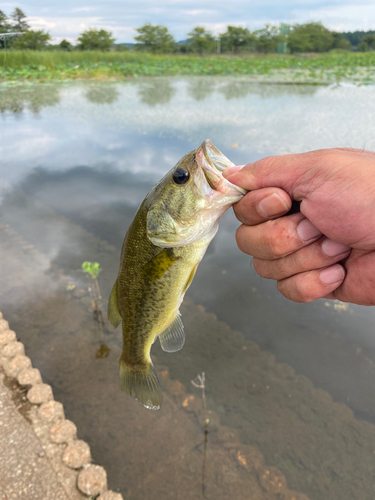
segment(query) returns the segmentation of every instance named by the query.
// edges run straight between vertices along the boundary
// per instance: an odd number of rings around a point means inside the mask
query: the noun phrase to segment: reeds
[[[361,78],[361,73],[365,77],[374,75],[375,67],[375,51],[363,53],[344,52],[313,55],[309,57],[273,54],[267,55],[254,54],[231,57],[227,55],[220,56],[200,57],[192,55],[155,55],[131,51],[123,52],[76,51],[69,52],[61,51],[12,51],[7,52],[6,60],[0,51],[0,79],[7,80],[25,79],[40,80],[87,78],[100,79],[143,76],[184,75],[264,75],[279,71],[288,70],[295,72],[304,72],[310,77],[335,80]]]

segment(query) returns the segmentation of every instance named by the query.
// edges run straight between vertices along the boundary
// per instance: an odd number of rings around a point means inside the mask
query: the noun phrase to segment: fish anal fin
[[[170,324],[159,336],[160,343],[162,348],[165,352],[175,352],[179,350],[184,346],[185,340],[184,329],[179,310],[174,319]]]
[[[121,390],[125,392],[136,399],[148,409],[159,410],[163,400],[163,397],[158,378],[153,364],[151,363],[141,369],[133,369],[130,366],[129,368],[121,356],[120,360],[119,377]]]
[[[160,279],[171,267],[180,257],[175,255],[172,248],[168,248],[159,253],[143,267],[142,273],[145,277],[153,281]]]
[[[108,314],[108,319],[114,328],[116,329],[119,325],[122,320],[118,309],[117,294],[117,280],[116,280],[112,289],[109,300],[108,305],[107,316]]]

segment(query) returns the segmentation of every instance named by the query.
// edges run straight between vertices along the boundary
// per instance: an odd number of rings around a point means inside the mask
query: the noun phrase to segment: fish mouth
[[[223,177],[222,172],[234,165],[221,151],[217,149],[209,139],[206,139],[197,150],[196,156],[201,166],[206,179],[208,183],[213,190],[218,191],[225,185],[233,185]],[[239,187],[235,186],[243,195],[247,192]]]

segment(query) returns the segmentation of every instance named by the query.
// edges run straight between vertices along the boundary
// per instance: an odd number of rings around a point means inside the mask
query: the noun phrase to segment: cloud
[[[333,5],[315,9],[308,9],[306,10],[296,9],[291,12],[293,19],[299,22],[303,22],[321,20],[326,27],[339,31],[344,31],[367,30],[374,29],[375,9],[375,5],[373,2],[369,3],[363,2],[365,3],[359,4]]]
[[[192,10],[186,10],[182,12],[186,15],[193,16],[209,15],[216,14],[217,14],[218,11],[214,10],[204,9],[194,9]]]
[[[28,21],[32,29],[43,29],[50,32],[54,43],[58,43],[64,38],[74,43],[81,32],[91,27],[95,27],[100,29],[104,29],[112,32],[115,38],[119,40],[124,39],[132,39],[136,33],[133,27],[115,24],[115,21],[110,21],[106,20],[102,17],[76,17],[72,18],[64,17],[38,17],[30,16]]]
[[[118,42],[134,42],[135,29],[147,22],[166,25],[177,40],[185,40],[188,32],[198,25],[202,25],[216,33],[224,31],[227,25],[245,26],[253,30],[263,27],[266,23],[277,24],[281,22],[294,23],[301,23],[311,20],[318,20],[331,29],[342,30],[375,29],[375,6],[373,0],[359,0],[360,4],[356,5],[350,0],[287,0],[283,2],[276,0],[234,0],[218,5],[217,0],[161,0],[157,3],[153,0],[141,0],[131,3],[120,0],[97,0],[92,4],[87,4],[87,0],[67,0],[62,4],[49,3],[48,7],[40,0],[23,0],[22,8],[26,14],[30,14],[30,25],[37,29],[47,29],[55,39],[68,38],[74,41],[82,30],[92,26],[112,31]],[[1,7],[8,14],[19,4],[8,2]]]

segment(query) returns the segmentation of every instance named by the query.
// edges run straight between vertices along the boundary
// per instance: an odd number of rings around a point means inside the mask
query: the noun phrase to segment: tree
[[[362,52],[366,52],[368,47],[366,42],[362,42],[364,41],[360,42],[357,46],[357,51]]]
[[[357,31],[353,32],[343,32],[342,35],[345,38],[350,42],[352,46],[357,47],[362,41],[365,36],[369,34],[375,34],[375,31]]]
[[[233,51],[234,53],[238,53],[240,49],[246,47],[255,42],[255,36],[251,34],[247,28],[238,27],[227,25],[227,31],[220,36],[221,41],[221,45],[222,51]]]
[[[352,48],[350,41],[345,38],[344,37],[341,33],[336,32],[332,32],[333,38],[333,43],[332,48],[335,49],[351,50]]]
[[[30,50],[42,50],[46,48],[48,43],[51,39],[51,35],[43,30],[27,30],[21,35],[11,44],[14,49],[23,50],[25,49]]]
[[[299,25],[294,25],[293,28],[288,37],[288,46],[292,53],[297,52],[325,52],[333,48],[334,38],[332,33],[319,22],[311,22]]]
[[[107,31],[103,29],[99,30],[95,28],[89,28],[81,33],[77,40],[78,42],[77,48],[81,50],[93,50],[108,51],[116,40],[112,36],[112,32]]]
[[[151,23],[147,23],[141,27],[135,30],[140,34],[135,37],[135,39],[137,42],[137,48],[141,50],[150,51],[154,53],[159,52],[171,52],[175,50],[176,44],[175,40],[171,34],[169,33],[168,28],[162,25],[152,25]]]
[[[365,43],[366,45],[366,50],[375,50],[375,34],[367,34],[363,39],[362,43]]]
[[[192,31],[188,33],[187,45],[193,52],[197,52],[201,55],[203,55],[203,52],[209,52],[215,50],[216,44],[216,40],[210,32],[205,30],[205,28],[197,26]]]
[[[14,10],[10,17],[13,21],[14,22],[13,26],[13,30],[16,32],[24,32],[28,30],[30,30],[30,26],[28,24],[25,20],[26,19],[26,15],[24,13],[21,9],[17,7]]]
[[[7,15],[2,11],[0,9],[0,34],[3,33],[7,33],[11,31],[11,25],[9,24]],[[0,48],[4,48],[5,44],[4,41],[5,43],[4,39],[0,39]]]
[[[72,51],[73,49],[73,48],[72,44],[68,41],[64,39],[63,39],[58,46],[59,49],[61,50],[68,51]]]
[[[256,38],[256,50],[259,52],[269,53],[270,52],[276,52],[278,43],[282,42],[284,39],[279,33],[279,28],[275,26],[269,25],[271,24],[266,24],[265,28],[255,31],[254,34]]]
[[[9,31],[10,29],[10,25],[8,21],[8,17],[4,12],[0,10],[0,33],[5,33]]]

